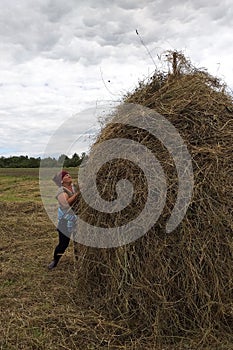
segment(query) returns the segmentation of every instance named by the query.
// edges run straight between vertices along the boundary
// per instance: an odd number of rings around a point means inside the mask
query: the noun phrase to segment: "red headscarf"
[[[60,187],[62,183],[62,181],[65,175],[69,174],[67,171],[63,170],[61,172],[57,174],[53,177],[53,181],[54,181],[56,185]]]

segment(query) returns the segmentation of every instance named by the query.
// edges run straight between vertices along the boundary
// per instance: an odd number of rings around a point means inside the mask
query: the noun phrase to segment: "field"
[[[81,330],[81,325],[74,331],[74,326],[80,314],[72,300],[72,287],[76,282],[73,278],[74,264],[71,244],[58,270],[51,272],[46,269],[52,257],[53,249],[57,241],[57,237],[54,225],[52,224],[43,208],[40,198],[37,169],[1,169],[0,177],[1,197],[1,221],[0,225],[1,235],[1,272],[0,291],[1,321],[0,325],[1,343],[0,349],[75,349],[80,347],[74,345],[76,331]],[[70,331],[73,326],[73,332]]]
[[[1,237],[0,256],[1,264],[0,287],[0,305],[1,309],[0,330],[1,337],[0,344],[0,350],[29,350],[44,349],[48,350],[71,349],[153,349],[144,344],[120,340],[116,341],[116,324],[112,323],[112,334],[103,333],[106,321],[102,315],[97,316],[93,307],[94,301],[83,300],[77,293],[79,281],[75,273],[76,264],[73,253],[73,244],[71,243],[59,266],[52,271],[48,271],[47,266],[52,257],[52,253],[57,241],[57,234],[54,226],[48,217],[41,202],[38,181],[38,169],[0,169],[0,206],[1,212],[0,231]],[[209,349],[224,350],[233,349],[232,345],[226,342],[216,347],[212,345]],[[192,350],[197,349],[186,346],[182,347],[159,347],[154,350],[181,349]]]

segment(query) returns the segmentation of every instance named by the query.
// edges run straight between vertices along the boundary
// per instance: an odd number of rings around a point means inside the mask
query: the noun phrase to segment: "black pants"
[[[68,237],[59,230],[57,229],[59,236],[59,242],[54,251],[54,260],[58,262],[64,253],[68,246],[70,241],[70,238]]]

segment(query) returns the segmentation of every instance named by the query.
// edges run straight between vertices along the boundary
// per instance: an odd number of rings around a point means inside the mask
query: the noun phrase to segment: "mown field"
[[[0,169],[0,209],[1,213],[0,228],[1,241],[0,250],[1,273],[0,278],[0,350],[27,350],[44,349],[48,350],[71,349],[130,349],[141,350],[145,349],[165,350],[170,349],[194,350],[198,347],[181,346],[151,347],[146,344],[120,339],[116,339],[116,326],[113,321],[111,325],[113,333],[106,336],[104,330],[106,323],[111,323],[101,315],[97,315],[93,306],[94,300],[86,300],[78,294],[79,281],[76,273],[76,264],[73,253],[73,244],[71,243],[59,266],[51,272],[46,268],[51,259],[54,247],[57,242],[57,234],[54,226],[48,217],[40,199],[40,195],[37,169]],[[233,346],[226,341],[216,347],[212,345],[207,349],[226,350],[233,349]]]
[[[82,328],[78,321],[81,310],[72,299],[72,295],[75,291],[77,281],[74,278],[74,271],[75,267],[72,248],[71,244],[59,268],[51,272],[46,268],[52,257],[53,249],[57,241],[56,229],[49,219],[41,203],[38,180],[38,169],[0,169],[0,178],[1,217],[0,226],[1,237],[0,256],[1,265],[0,284],[0,306],[1,310],[0,331],[0,349],[77,349],[85,348],[85,343],[75,344],[75,336]],[[93,348],[91,342],[86,348]]]

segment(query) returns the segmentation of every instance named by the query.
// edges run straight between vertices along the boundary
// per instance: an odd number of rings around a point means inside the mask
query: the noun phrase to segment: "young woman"
[[[58,201],[59,205],[58,212],[58,224],[57,229],[59,237],[59,242],[54,251],[53,259],[48,267],[50,270],[56,267],[60,259],[69,245],[71,233],[75,231],[77,223],[77,216],[73,213],[72,209],[72,205],[76,202],[79,195],[73,183],[72,178],[68,172],[63,170],[58,174],[54,176],[53,180],[59,188],[56,197]]]

